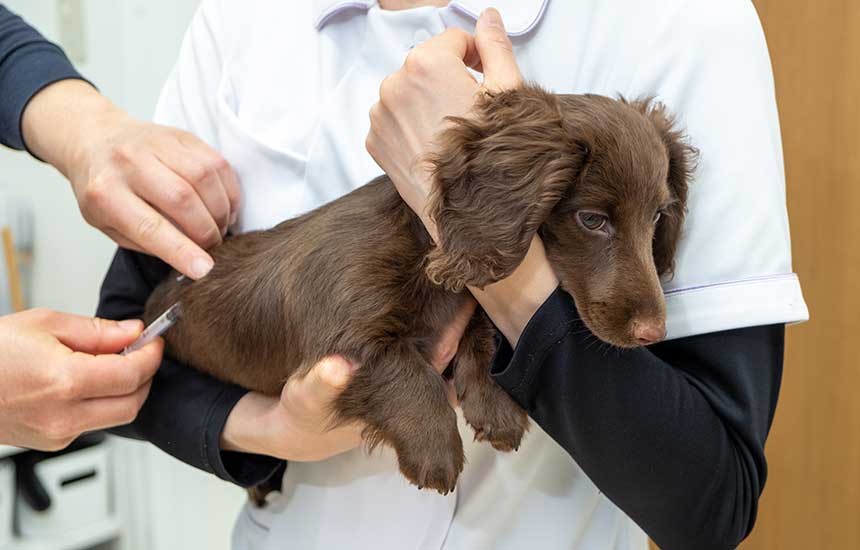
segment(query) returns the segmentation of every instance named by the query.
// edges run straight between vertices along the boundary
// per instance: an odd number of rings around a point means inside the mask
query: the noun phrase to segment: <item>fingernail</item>
[[[488,8],[481,13],[480,19],[486,26],[500,29],[504,30],[503,24],[500,13],[494,8]]]
[[[138,332],[141,326],[141,322],[137,320],[126,320],[118,322],[118,324],[121,329],[126,332]]]
[[[234,211],[231,215],[229,220],[229,224],[230,226],[234,225],[237,221],[238,217],[238,213]]]
[[[338,365],[337,369],[342,369],[344,368],[351,373],[357,370],[358,364],[342,356],[336,356],[338,355],[329,357],[331,362]]]
[[[192,262],[191,269],[192,274],[195,279],[199,279],[204,277],[210,272],[214,265],[212,261],[206,258],[198,257]]]
[[[326,385],[336,388],[340,388],[346,385],[349,381],[350,371],[342,362],[333,358],[323,360],[321,379]]]

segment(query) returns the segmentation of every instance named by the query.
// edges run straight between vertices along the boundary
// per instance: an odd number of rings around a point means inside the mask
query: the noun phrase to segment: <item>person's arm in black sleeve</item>
[[[256,455],[224,451],[220,449],[220,437],[229,413],[247,390],[217,380],[165,357],[162,364],[154,378],[149,397],[132,424],[111,430],[115,434],[151,442],[169,454],[194,467],[216,475],[220,478],[244,487],[256,485],[269,479],[284,461]],[[119,248],[102,286],[97,316],[116,320],[142,317],[146,301],[154,288],[170,271],[167,265],[153,257]]]
[[[22,135],[21,122],[24,111],[28,103],[36,94],[49,85],[61,80],[76,79],[84,80],[71,64],[61,48],[46,39],[17,15],[0,4],[0,144],[16,149],[25,149],[25,144]]]
[[[767,477],[764,444],[773,418],[782,374],[784,325],[752,327],[673,340],[644,348],[623,351],[602,346],[583,324],[569,295],[558,288],[545,302],[527,325],[514,351],[502,337],[493,365],[493,376],[529,413],[532,418],[574,458],[599,489],[647,532],[663,550],[733,550],[749,533],[755,521],[757,503]]]

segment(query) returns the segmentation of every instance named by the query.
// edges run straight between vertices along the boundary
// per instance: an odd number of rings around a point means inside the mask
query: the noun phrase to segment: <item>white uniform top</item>
[[[688,219],[674,278],[666,285],[669,338],[749,326],[806,320],[808,314],[791,264],[781,144],[771,69],[763,34],[752,4],[746,0],[494,0],[455,0],[448,6],[385,12],[372,0],[205,0],[186,36],[177,66],[167,82],[157,110],[156,120],[191,130],[221,151],[235,168],[243,186],[240,230],[265,228],[332,200],[382,173],[364,149],[369,108],[377,99],[380,80],[400,67],[411,46],[454,25],[473,32],[476,16],[491,4],[502,12],[524,76],[556,92],[586,92],[633,97],[655,95],[674,111],[701,152],[701,163],[691,190]],[[481,550],[523,549],[638,550],[647,548],[645,535],[595,487],[571,457],[534,424],[518,453],[500,454],[485,445],[466,443],[467,465],[454,494],[441,496],[409,486],[398,473],[393,452],[384,450],[369,457],[357,450],[317,463],[291,463],[284,478],[284,494],[264,511],[245,509],[236,526],[233,545],[240,549],[332,549],[337,548]],[[464,441],[472,442],[471,432],[464,430]]]

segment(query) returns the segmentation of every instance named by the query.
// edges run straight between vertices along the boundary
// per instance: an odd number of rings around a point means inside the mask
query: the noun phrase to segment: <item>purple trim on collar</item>
[[[507,28],[507,33],[509,37],[516,37],[525,35],[532,31],[537,25],[541,19],[546,9],[549,0],[542,0],[538,12],[525,28],[513,30]],[[463,5],[457,0],[453,0],[449,3],[448,7],[453,9],[477,21],[477,20],[481,13],[475,13],[467,7]]]
[[[743,279],[713,283],[704,284],[681,288],[667,291],[663,294],[667,297],[674,295],[717,287],[736,286],[745,284],[763,282],[790,279],[797,279],[796,273],[783,273],[779,274],[752,277]]]
[[[320,13],[315,23],[316,30],[321,30],[332,17],[349,10],[368,10],[377,2],[371,1],[352,0],[340,3]],[[537,25],[542,18],[546,10],[549,0],[541,0],[540,6],[537,12],[524,28],[508,29],[507,33],[509,37],[517,37],[525,35],[532,31]],[[477,21],[480,14],[473,11],[458,0],[452,0],[447,7]]]
[[[322,29],[329,20],[336,15],[345,11],[356,9],[362,9],[366,11],[374,4],[372,3],[356,1],[352,2],[345,2],[338,5],[329,10],[322,13],[318,18],[315,24],[316,29],[318,30]]]

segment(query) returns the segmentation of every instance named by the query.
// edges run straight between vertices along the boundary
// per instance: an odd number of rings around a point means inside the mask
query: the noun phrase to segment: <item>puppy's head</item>
[[[507,276],[519,265],[536,233],[543,239],[550,260],[565,289],[573,296],[584,322],[598,338],[617,346],[630,347],[657,342],[665,337],[665,305],[659,277],[670,275],[684,217],[688,185],[695,155],[662,106],[648,100],[632,102],[591,95],[552,95],[532,85],[482,98],[474,117],[453,119],[453,125],[440,135],[439,152],[431,160],[435,170],[435,186],[428,209],[439,228],[439,245],[430,255],[427,271],[430,278],[456,291],[467,285],[482,287]]]

